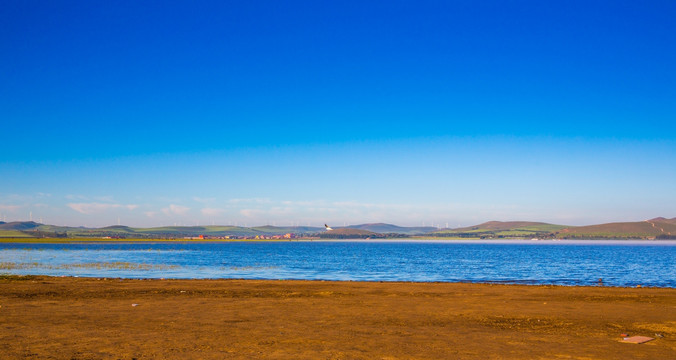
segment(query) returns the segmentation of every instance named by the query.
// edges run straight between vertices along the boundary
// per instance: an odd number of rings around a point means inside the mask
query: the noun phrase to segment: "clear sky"
[[[406,225],[460,226],[492,220],[531,220],[574,225],[676,216],[676,2],[672,1],[241,1],[8,1],[1,4],[0,18],[0,221],[35,220],[50,224],[101,226],[117,224],[152,226],[173,224],[308,225],[384,222]]]

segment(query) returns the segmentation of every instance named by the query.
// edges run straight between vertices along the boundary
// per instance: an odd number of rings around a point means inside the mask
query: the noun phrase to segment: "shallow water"
[[[670,241],[628,242],[624,241],[379,241],[301,241],[297,242],[256,242],[188,243],[166,242],[39,244],[9,243],[0,244],[0,274],[34,274],[38,275],[139,278],[214,278],[382,281],[450,282],[487,282],[574,285],[597,285],[600,277],[606,286],[642,286],[676,287],[676,242]]]

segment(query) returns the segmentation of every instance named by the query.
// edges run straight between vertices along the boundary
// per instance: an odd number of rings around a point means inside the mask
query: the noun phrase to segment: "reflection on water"
[[[475,241],[400,241],[394,242],[330,241],[324,242],[281,242],[165,243],[161,242],[143,243],[0,244],[0,274],[33,274],[77,276],[141,278],[219,278],[352,280],[356,281],[483,282],[506,283],[581,285],[597,285],[600,278],[606,286],[651,286],[676,287],[676,242],[520,241],[487,242]]]

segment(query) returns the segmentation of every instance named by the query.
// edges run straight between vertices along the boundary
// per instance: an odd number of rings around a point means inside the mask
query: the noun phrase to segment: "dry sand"
[[[0,277],[0,359],[252,359],[670,359],[676,359],[676,289],[536,286],[475,284],[221,280],[134,280],[32,277],[26,278]],[[663,336],[644,344],[621,343],[621,333],[654,337],[656,333]]]

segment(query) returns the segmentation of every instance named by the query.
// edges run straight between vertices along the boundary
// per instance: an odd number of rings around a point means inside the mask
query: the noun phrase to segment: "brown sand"
[[[676,289],[526,286],[478,284],[217,280],[133,280],[35,277],[20,278],[0,278],[0,359],[228,359],[232,358],[297,359],[670,359],[676,359]],[[621,333],[657,337],[654,341],[639,345],[621,342]]]

